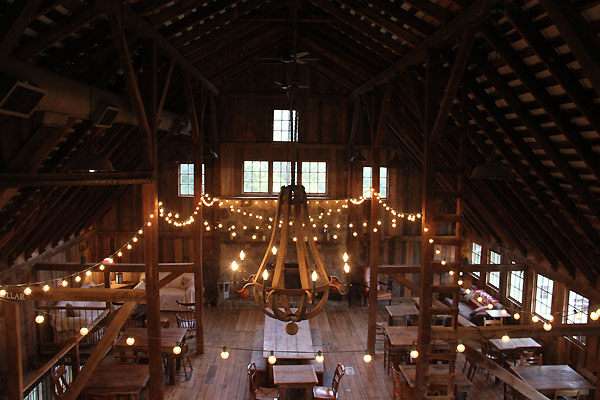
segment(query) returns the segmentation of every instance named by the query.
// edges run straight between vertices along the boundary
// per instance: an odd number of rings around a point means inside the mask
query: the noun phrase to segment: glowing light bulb
[[[234,261],[231,263],[231,267],[234,272],[238,270],[239,267],[236,261]]]
[[[5,289],[0,289],[0,297],[5,297],[7,293]]]
[[[39,314],[35,317],[35,321],[37,324],[41,324],[43,323],[45,319],[44,315],[40,314]]]
[[[544,323],[543,325],[543,329],[546,331],[550,331],[552,328],[552,324],[550,323]]]
[[[490,310],[492,310],[494,308],[493,304],[489,303],[491,304],[488,304],[487,308]]]
[[[368,223],[367,225],[367,222],[364,222],[363,225],[363,227],[367,227]]]
[[[135,342],[135,338],[133,336],[129,336],[126,340],[126,344],[129,346],[132,346]]]
[[[277,359],[274,354],[274,351],[272,351],[271,350],[270,355],[268,358],[268,363],[272,365],[276,363]]]
[[[264,281],[268,280],[269,274],[267,269],[266,268],[263,272],[262,276]]]
[[[80,282],[82,280],[81,276],[78,275],[74,278],[75,282]]]
[[[122,257],[123,255],[122,251],[118,251],[117,255],[118,257]]]
[[[537,315],[533,315],[532,318],[532,322],[536,323],[539,322],[539,317]]]
[[[315,360],[317,363],[322,364],[324,361],[324,356],[323,356],[321,351],[318,351],[317,356],[316,354]]]
[[[344,262],[347,263],[349,259],[349,257],[347,253],[348,252],[344,252],[343,256],[342,257]]]
[[[357,232],[353,232],[353,236],[356,237],[358,235]]]
[[[88,278],[89,277],[92,275],[92,271],[91,270],[87,270],[85,274]]]
[[[42,289],[44,292],[48,292],[50,290],[50,286],[46,284],[46,285],[43,286]]]
[[[149,227],[152,225],[151,221],[148,221],[146,225]]]
[[[480,295],[478,298],[477,296],[477,301],[480,302],[482,302],[483,299]]]
[[[460,342],[459,342],[456,348],[457,350],[457,352],[461,353],[465,351],[465,345]]]
[[[180,346],[178,345],[177,345],[173,347],[172,352],[176,355],[180,354],[182,350]]]
[[[465,288],[465,293],[468,294],[472,293],[471,292],[471,289],[467,288],[466,290]]]
[[[550,322],[553,322],[554,320],[554,318],[551,314],[548,318],[549,323]]]
[[[295,242],[297,241],[297,238],[295,237],[294,236],[292,240]]]
[[[344,271],[347,275],[349,273],[350,269],[349,265],[346,262],[344,265]]]
[[[314,283],[317,280],[318,276],[316,271],[315,269],[312,273],[311,278]]]
[[[508,313],[506,309],[502,309],[501,312],[502,315],[507,315]]]
[[[69,286],[68,285],[68,281],[64,280],[62,280],[61,285],[63,287]]]
[[[89,333],[89,329],[86,327],[82,327],[79,332],[83,336],[87,335]]]
[[[139,235],[142,235],[143,233],[143,229],[139,229],[138,232]]]
[[[457,282],[457,284],[460,285],[458,286],[463,285],[464,281],[461,279],[460,278]]]
[[[245,259],[245,255],[246,256],[244,251],[242,249],[239,254],[240,261],[241,260],[243,261]]]
[[[441,265],[446,265],[447,262],[445,260],[441,260],[440,264],[441,262]]]
[[[335,241],[338,237],[338,235],[336,234],[335,235],[334,233],[333,238]]]
[[[440,253],[441,255],[441,250],[440,249],[436,249],[435,252],[435,254],[439,255]]]
[[[370,363],[372,361],[372,357],[367,351],[363,357],[363,361],[366,363]]]
[[[449,273],[450,276],[452,276],[456,273],[452,270],[450,270]]]
[[[104,271],[105,269],[105,265],[103,264],[102,263],[99,267],[100,272],[101,271]]]
[[[519,313],[515,313],[513,316],[513,317],[515,320],[519,320],[520,319],[520,315]]]
[[[313,239],[315,242],[318,240],[317,236],[314,236]]]
[[[229,353],[227,350],[226,346],[225,345],[222,349],[222,352],[220,353],[220,357],[224,360],[228,359],[230,354]]]
[[[23,293],[26,295],[30,295],[32,293],[32,289],[29,287],[27,287],[25,288]]]
[[[410,357],[414,359],[418,358],[419,356],[419,352],[415,349],[413,349],[410,353]]]
[[[594,311],[590,313],[590,319],[594,321],[598,320],[600,315],[597,311]]]
[[[424,227],[423,230],[424,232],[428,232],[429,229],[426,227]]]
[[[276,255],[277,253],[277,249],[274,245],[271,250],[273,255]]]
[[[503,341],[501,342],[508,343],[510,342],[510,337],[505,333],[502,337],[501,339]]]
[[[130,250],[132,249],[132,246],[129,242],[126,247],[129,251]]]

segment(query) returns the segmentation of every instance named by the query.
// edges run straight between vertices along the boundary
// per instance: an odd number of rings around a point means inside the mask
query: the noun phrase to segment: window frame
[[[496,290],[499,290],[500,284],[500,271],[488,271],[486,275],[486,284],[492,288]],[[501,264],[501,253],[499,253],[495,251],[490,249],[489,252],[489,264]],[[498,255],[498,262],[492,262],[492,254],[497,255]],[[493,282],[492,284],[491,276],[497,277],[497,284],[496,286]]]
[[[328,178],[329,172],[329,166],[327,161],[323,160],[307,160],[305,161],[298,161],[299,167],[299,174],[298,172],[299,183],[303,185],[305,189],[307,195],[318,196],[320,197],[327,196],[328,192],[329,176]],[[307,186],[304,182],[304,164],[310,164],[313,163],[323,163],[325,166],[325,192],[314,192],[309,190]],[[307,172],[308,174],[313,172]],[[321,174],[318,171],[317,174]]]
[[[363,166],[362,171],[362,197],[366,199],[371,199],[371,190],[370,190],[373,186],[373,181],[372,166]],[[389,168],[386,166],[380,166],[379,184],[379,188],[380,198],[387,199],[388,195],[389,187]],[[365,169],[369,169],[371,171],[369,179],[370,183],[369,187],[365,191]],[[385,171],[384,183],[383,187],[385,188],[385,192],[383,195],[381,190],[382,186],[382,171]]]
[[[181,178],[182,174],[181,170],[183,165],[190,165],[194,168],[194,172],[190,174],[188,173],[184,175],[195,177],[195,163],[191,162],[177,162],[177,179],[178,197],[194,197],[195,190],[194,183],[189,184],[189,183],[185,184],[189,188],[191,188],[191,193],[186,194],[182,194],[182,185]],[[201,174],[202,180],[202,185],[201,189],[203,195],[205,192],[205,165],[206,164],[202,163],[202,170]]]
[[[566,296],[566,303],[565,308],[566,310],[564,318],[563,323],[568,324],[584,324],[588,322],[588,316],[590,304],[590,299],[572,290],[568,290],[568,296]],[[583,299],[588,303],[584,307],[586,309],[579,309],[571,303],[571,295],[574,294],[576,298]],[[571,338],[579,342],[584,345],[586,344],[586,336],[582,336],[571,336]],[[580,313],[582,317],[580,321],[578,321],[573,317],[571,320],[570,316],[573,315],[574,316],[578,313],[574,312],[571,315],[571,308],[573,308]]]
[[[293,109],[290,117],[289,114],[290,110],[288,109],[274,108],[272,115],[272,133],[271,138],[273,143],[288,143],[299,142],[299,114],[297,109]],[[287,136],[290,140],[276,140],[275,135],[277,131],[281,135],[286,131],[282,130],[275,130],[275,122],[284,122],[288,121],[288,127]],[[285,120],[281,119],[276,121],[275,113],[279,111],[288,113],[288,119]],[[296,140],[293,140],[292,134],[293,130],[292,128],[292,124],[295,124],[296,128],[296,133],[297,135]]]
[[[257,160],[252,159],[248,160],[242,160],[242,193],[252,195],[271,195],[270,189],[272,180],[271,162],[267,160]],[[245,191],[246,181],[246,162],[255,162],[266,163],[267,167],[267,172],[266,191]]]
[[[473,241],[471,247],[471,254],[470,261],[471,259],[471,264],[481,264],[481,260],[483,249],[483,245],[481,245]],[[480,279],[481,273],[481,271],[473,271],[469,273],[478,279]],[[474,262],[474,258],[473,258],[475,254],[477,254],[479,259],[478,262]],[[479,253],[475,253],[474,248],[475,246],[479,246]]]
[[[524,291],[525,287],[525,270],[511,270],[508,275],[507,284],[507,298],[511,301],[520,306],[523,302]],[[520,280],[520,288],[513,284],[513,278],[514,278],[513,274],[521,272],[521,276],[516,278]],[[512,289],[515,288],[515,292],[517,291],[521,293],[521,299],[519,300],[512,296]],[[512,263],[514,264],[514,260]]]
[[[535,295],[533,303],[533,313],[542,319],[547,321],[552,314],[552,305],[554,284],[554,280],[551,279],[543,275],[538,273],[536,274],[535,291]],[[550,289],[544,289],[544,286],[540,287],[540,278],[547,281],[552,284],[547,287]],[[544,307],[542,308],[548,309],[548,314],[543,314],[543,310],[538,310],[538,304]],[[541,301],[544,299],[548,299],[548,301]],[[542,296],[542,294],[546,294],[546,296]]]
[[[281,185],[276,190],[275,181],[275,163],[288,164],[289,166],[289,170],[290,176],[289,183],[285,184],[287,185],[291,184],[292,161],[284,160],[274,160],[270,162],[270,170],[269,174],[270,174],[269,178],[270,184],[270,193],[277,194],[279,194]],[[298,164],[296,164],[296,170],[298,170]]]

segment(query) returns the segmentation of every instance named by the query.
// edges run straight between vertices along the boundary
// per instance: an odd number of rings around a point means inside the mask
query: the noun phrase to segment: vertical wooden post
[[[9,399],[23,399],[23,378],[22,357],[21,334],[20,308],[18,303],[9,301],[4,301],[4,317],[6,337],[5,338],[6,351],[7,375],[7,393]]]
[[[369,295],[368,333],[367,340],[367,349],[370,354],[375,355],[375,331],[377,319],[377,290],[378,286],[379,246],[379,229],[375,232],[373,228],[377,227],[376,223],[379,217],[379,207],[378,198],[374,195],[379,192],[379,161],[376,147],[373,143],[371,158],[372,172],[372,185],[374,192],[371,197],[371,211],[369,227],[370,231],[370,260],[369,264],[370,268]]]
[[[203,327],[203,323],[202,319],[203,311],[203,278],[202,274],[203,256],[203,231],[204,227],[203,222],[204,216],[202,198],[202,162],[203,148],[202,133],[203,121],[199,121],[195,99],[192,87],[192,81],[186,72],[184,86],[188,111],[191,120],[192,128],[192,135],[194,146],[193,158],[194,162],[194,204],[197,209],[196,222],[193,226],[193,246],[194,250],[193,254],[194,272],[195,298],[196,342],[196,354],[204,354]]]

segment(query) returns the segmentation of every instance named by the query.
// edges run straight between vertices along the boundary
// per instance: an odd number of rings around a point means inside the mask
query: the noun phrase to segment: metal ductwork
[[[42,89],[47,94],[38,102],[37,111],[44,111],[67,115],[79,119],[90,119],[90,86],[86,84],[60,75],[31,64],[13,58],[7,57],[0,64],[0,71],[14,78],[21,79]],[[125,97],[93,86],[92,91],[93,112],[92,117],[102,108],[110,107],[119,110],[112,123],[123,123],[138,126],[137,119],[130,105],[129,100]],[[173,131],[179,134],[189,134],[191,130],[191,124],[187,117],[179,115],[163,110],[160,119],[158,130]]]

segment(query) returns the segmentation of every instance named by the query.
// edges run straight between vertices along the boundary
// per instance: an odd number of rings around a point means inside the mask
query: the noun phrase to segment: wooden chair
[[[317,386],[313,387],[313,397],[315,400],[319,399],[323,400],[332,399],[338,399],[338,390],[341,379],[345,373],[345,368],[342,364],[338,364],[335,370],[333,378],[331,387]]]
[[[53,371],[52,370],[51,377],[53,385],[53,393],[56,399],[62,399],[65,395],[66,391],[70,388],[70,386],[67,381],[67,370],[65,365],[61,365]]]
[[[375,333],[376,331],[376,339],[375,337],[376,344],[381,341],[383,344],[385,337],[385,327],[388,325],[387,322],[376,322],[376,328]]]
[[[383,301],[387,300],[389,305],[391,305],[392,297],[391,288],[391,282],[386,283],[382,282],[378,282],[377,289],[377,301]],[[364,305],[366,305],[369,293],[370,279],[370,267],[366,267],[363,274],[364,284]],[[381,285],[386,285],[388,290],[381,290]]]
[[[386,335],[384,338],[384,368],[389,376],[391,368],[401,363],[402,361],[402,351],[393,348],[389,339]]]
[[[396,368],[397,367],[392,367],[393,385],[393,399],[391,400],[396,400],[397,397],[400,400],[410,400],[414,399],[414,391],[403,379],[400,373]]]
[[[484,326],[502,326],[502,320],[500,319],[490,319],[484,318]]]
[[[579,390],[556,390],[553,399],[556,400],[579,400],[580,398],[580,394]]]
[[[527,353],[522,353],[519,358],[519,365],[542,365],[543,363],[542,356],[541,354],[537,355],[531,352],[525,352]]]
[[[196,324],[194,307],[195,309],[195,303],[183,303],[176,300],[180,310],[176,312],[176,316],[177,324],[178,328],[186,328],[187,330],[184,341],[195,337]]]
[[[175,356],[175,359],[177,363],[177,365],[181,365],[183,367],[184,371],[185,380],[187,381],[192,378],[191,377],[191,373],[193,372],[193,368],[189,357],[190,350],[189,352],[189,346],[186,344],[182,346],[182,350],[179,354]],[[190,369],[189,376],[187,369],[188,365]],[[186,363],[187,361],[187,365],[186,367]]]
[[[478,372],[479,368],[475,361],[466,354],[465,355],[465,362],[463,368],[463,372],[467,378],[468,380],[472,381],[476,373]]]
[[[252,372],[249,364],[248,371],[249,381],[252,395],[254,400],[275,400],[279,399],[279,392],[277,388],[268,388],[259,386],[258,381],[257,372]]]

